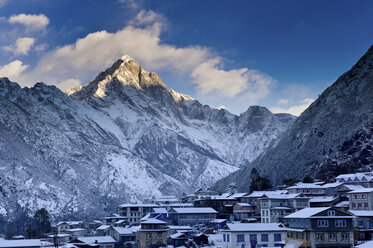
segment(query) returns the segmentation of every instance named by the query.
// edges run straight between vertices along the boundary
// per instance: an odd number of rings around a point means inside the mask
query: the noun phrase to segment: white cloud
[[[15,45],[6,46],[2,47],[3,49],[4,50],[12,52],[15,55],[27,55],[28,53],[31,49],[35,42],[35,39],[33,38],[27,37],[17,38]]]
[[[283,105],[287,105],[289,101],[288,99],[279,99],[278,102],[278,104]]]
[[[254,103],[266,96],[269,92],[269,87],[273,82],[272,78],[255,70],[250,70],[246,68],[234,69],[228,71],[219,69],[218,65],[221,63],[219,58],[215,58],[207,61],[197,66],[193,71],[191,75],[194,79],[194,83],[198,85],[199,93],[201,95],[216,98],[234,98],[238,96],[244,100],[250,100],[250,103]]]
[[[293,106],[289,107],[291,108],[287,108],[273,107],[269,109],[274,113],[288,113],[293,115],[298,116],[314,102],[314,99],[310,98],[306,98],[298,102],[300,104]]]
[[[40,44],[36,46],[35,46],[34,50],[37,51],[45,51],[48,47],[49,46],[45,43],[41,43],[43,44]]]
[[[252,70],[248,68],[243,68],[224,70],[223,58],[219,56],[209,48],[200,46],[178,47],[163,43],[160,38],[160,32],[164,29],[165,18],[152,11],[141,11],[128,26],[114,33],[103,31],[91,33],[72,44],[66,45],[48,52],[40,59],[33,70],[24,75],[29,81],[43,81],[49,84],[57,84],[72,78],[85,83],[90,80],[100,71],[112,65],[114,61],[126,54],[136,59],[145,69],[153,71],[165,71],[178,73],[184,77],[190,76],[197,88],[197,95],[204,97],[205,101],[212,98],[220,101],[216,106],[223,103],[231,109],[230,102],[238,100],[245,102],[245,107],[249,104],[254,104],[259,100],[268,95],[271,86],[275,80],[269,76],[256,70]],[[221,101],[225,99],[229,103]],[[209,103],[215,102],[212,99]]]
[[[0,0],[0,8],[4,6],[4,5],[8,3],[8,0]]]
[[[23,62],[19,61],[20,60],[16,60],[6,65],[0,67],[0,77],[8,77],[10,80],[17,81],[20,79],[21,75],[28,67],[28,65],[24,65]]]
[[[118,1],[126,6],[131,8],[136,9],[138,8],[138,5],[135,0],[118,0]]]
[[[68,79],[57,84],[56,86],[62,90],[63,91],[67,91],[65,90],[71,89],[82,84],[81,83],[80,81],[76,79],[71,78],[69,79]]]
[[[217,109],[221,109],[228,110],[228,109],[225,105],[221,105],[217,107]]]
[[[9,18],[8,22],[12,24],[19,24],[23,25],[30,31],[37,31],[44,30],[49,23],[49,18],[46,16],[42,14],[37,15],[27,14],[21,14],[17,15],[14,15]]]

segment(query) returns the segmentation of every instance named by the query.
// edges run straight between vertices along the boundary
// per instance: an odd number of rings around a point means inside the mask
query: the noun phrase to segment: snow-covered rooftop
[[[362,188],[360,189],[354,190],[350,192],[348,192],[349,194],[358,193],[368,193],[373,192],[373,188]]]
[[[329,183],[322,185],[322,187],[327,188],[333,188],[337,187],[341,185],[343,185],[343,183],[341,182],[335,182],[333,183]]]
[[[39,247],[41,246],[41,242],[40,239],[25,239],[21,240],[0,240],[0,247],[18,247],[22,248],[25,247]]]
[[[289,215],[284,217],[285,218],[307,218],[312,217],[312,216],[324,211],[328,209],[330,209],[330,207],[319,207],[315,208],[305,208],[301,210],[295,212]]]
[[[286,230],[282,224],[278,223],[238,223],[236,224],[227,224],[229,230],[235,232],[253,232],[272,231],[283,231],[285,232]]]
[[[118,235],[133,235],[133,230],[131,228],[125,227],[113,227],[115,231],[116,231],[120,234]]]
[[[99,226],[96,230],[105,230],[109,228],[111,226],[107,225],[103,225]]]
[[[371,173],[357,173],[353,174],[343,174],[336,177],[337,181],[342,182],[354,182],[369,181],[373,180],[373,177]]]
[[[141,222],[141,224],[166,224],[166,222],[156,219],[152,218],[148,218],[147,220]]]
[[[73,232],[86,231],[86,229],[82,228],[74,228],[72,229],[68,229],[64,231],[66,232]]]
[[[168,228],[172,230],[193,230],[193,228],[189,226],[179,226],[169,225]]]
[[[245,197],[253,198],[257,197],[261,197],[265,194],[267,195],[272,194],[270,195],[274,195],[278,194],[277,195],[285,194],[288,192],[285,190],[278,190],[274,191],[254,191],[250,194],[247,196]]]
[[[168,212],[166,208],[153,208],[153,213],[165,214],[169,213]]]
[[[180,214],[195,214],[202,213],[206,214],[211,213],[218,213],[217,211],[210,207],[202,207],[200,208],[173,208],[174,211]]]
[[[77,239],[87,244],[93,244],[97,243],[101,244],[108,243],[116,243],[116,241],[110,236],[91,236],[89,237],[78,237]]]
[[[350,212],[354,215],[358,217],[373,217],[373,210],[349,210],[349,212]]]
[[[348,189],[353,191],[354,190],[364,189],[366,187],[364,187],[360,185],[354,185],[348,184],[344,184],[344,188],[345,187]]]
[[[327,196],[319,196],[317,197],[312,197],[309,201],[310,203],[325,202],[331,202],[337,199],[339,197]]]
[[[362,244],[355,246],[355,248],[372,248],[373,246],[373,241],[371,240],[372,241],[368,241]]]
[[[313,183],[298,183],[295,185],[287,188],[290,189],[323,189],[324,187],[320,185]]]
[[[133,207],[159,207],[159,205],[157,204],[153,204],[137,203],[139,204],[135,203],[137,204],[125,203],[127,204],[122,204],[117,206],[122,208]]]
[[[75,225],[79,225],[83,224],[84,221],[62,221],[58,223],[57,226],[62,224]]]

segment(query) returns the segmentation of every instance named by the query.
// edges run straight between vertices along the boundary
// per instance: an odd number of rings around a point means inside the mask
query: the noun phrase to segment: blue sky
[[[373,43],[373,1],[242,1],[186,1],[170,0],[144,1],[122,0],[103,1],[75,0],[54,1],[40,0],[0,0],[0,76],[6,76],[24,86],[31,86],[39,80],[65,89],[89,82],[100,71],[106,68],[123,55],[127,54],[133,57],[147,70],[157,72],[167,86],[179,92],[191,95],[198,100],[213,107],[224,107],[236,114],[243,112],[251,105],[262,105],[276,112],[287,112],[298,115],[327,87],[354,64]]]

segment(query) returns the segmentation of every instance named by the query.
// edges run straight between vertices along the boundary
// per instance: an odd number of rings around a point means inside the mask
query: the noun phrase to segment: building
[[[366,187],[373,187],[373,173],[371,172],[367,172],[369,173],[363,173],[347,174],[343,174],[336,177],[336,181],[348,184],[360,185]]]
[[[360,185],[344,184],[337,190],[339,196],[342,197],[348,197],[348,193],[352,191],[357,190],[363,189],[366,188]]]
[[[241,198],[241,202],[244,203],[249,203],[254,206],[254,213],[253,217],[257,219],[260,219],[261,217],[261,212],[260,199],[265,195],[280,195],[287,194],[287,190],[278,190],[276,191],[253,191],[252,193]]]
[[[170,224],[175,225],[186,225],[193,226],[198,224],[202,224],[206,225],[213,220],[216,219],[218,212],[212,208],[208,207],[203,207],[199,208],[174,208],[169,211],[169,220]]]
[[[156,198],[152,201],[156,204],[163,204],[178,203],[179,201],[176,196],[162,196],[158,198]]]
[[[192,236],[191,235],[194,231],[194,229],[192,227],[188,226],[178,226],[168,225],[168,235],[171,235],[177,233],[184,233],[188,235],[188,236]]]
[[[134,224],[139,223],[141,218],[142,218],[151,212],[152,208],[156,208],[160,206],[156,204],[122,204],[117,207],[118,214],[121,216],[126,218],[126,219],[129,224]]]
[[[290,195],[291,194],[300,194],[300,193],[307,196],[322,196],[326,194],[326,188],[316,183],[298,183],[295,185],[287,188]]]
[[[88,237],[79,237],[71,241],[70,243],[78,246],[85,245],[89,246],[94,245],[98,245],[99,248],[114,248],[116,243],[116,242],[112,237],[108,236],[90,236]]]
[[[81,228],[75,228],[71,229],[68,229],[63,232],[71,236],[73,239],[79,236],[83,236],[87,235],[88,232],[87,229]]]
[[[188,208],[193,207],[193,204],[191,203],[169,202],[171,203],[147,204],[124,204],[117,206],[117,209],[119,216],[124,217],[128,223],[128,224],[132,225],[133,224],[138,224],[140,223],[142,218],[154,211],[152,210],[155,209],[162,208],[167,210],[168,211],[173,208]]]
[[[108,236],[111,236],[117,242],[118,246],[125,247],[131,247],[135,246],[136,240],[136,232],[138,231],[133,228],[129,227],[115,227],[111,226],[106,232],[105,234]]]
[[[221,229],[225,227],[226,227],[227,221],[226,219],[215,219],[211,221],[210,221],[207,227],[213,229]]]
[[[298,210],[309,207],[309,201],[310,197],[307,197],[302,194],[267,194],[269,195],[264,194],[260,199],[261,211],[261,223],[279,223],[283,217],[292,213]]]
[[[239,202],[233,206],[233,212],[235,221],[236,220],[241,220],[249,218],[253,218],[255,215],[255,207],[253,204],[249,203],[241,203]]]
[[[365,189],[360,189],[349,192],[350,197],[349,198],[350,204],[349,208],[351,209],[349,210],[373,210],[373,188],[363,188]]]
[[[325,188],[325,195],[328,196],[337,196],[338,194],[338,190],[342,188],[344,184],[343,182],[336,182],[332,183],[328,183],[321,186]]]
[[[41,247],[41,243],[40,239],[31,239],[13,240],[1,240],[0,238],[0,248],[39,248]]]
[[[141,222],[141,227],[138,231],[138,236],[139,248],[147,248],[153,245],[164,246],[166,246],[167,242],[167,227],[166,222],[160,220],[154,219],[148,219],[148,220]]]
[[[354,220],[354,225],[355,229],[357,232],[357,239],[365,241],[366,240],[373,240],[373,211],[371,210],[349,210],[349,212],[353,214],[356,218]]]
[[[56,225],[58,233],[62,232],[69,229],[80,228],[85,228],[85,221],[61,221]]]
[[[219,218],[222,218],[234,220],[233,210],[233,206],[237,203],[238,203],[238,199],[234,197],[234,194],[228,193],[224,193],[224,194],[208,196],[209,197],[203,197],[199,198],[194,201],[194,206],[200,208],[212,208],[216,210],[219,214]]]
[[[344,248],[352,248],[354,244],[353,227],[353,215],[333,208],[325,207],[321,208],[306,208],[289,215],[283,218],[284,222],[288,225],[288,230],[287,241],[299,241],[302,243],[301,248],[329,248],[333,247]]]
[[[333,207],[339,201],[339,197],[333,196],[320,196],[316,197],[312,197],[309,201],[310,207]]]
[[[238,224],[227,224],[227,229],[222,230],[223,240],[222,247],[225,248],[237,247],[241,248],[258,247],[256,248],[267,247],[283,247],[285,244],[286,232],[286,228],[282,224],[276,223],[242,223]]]
[[[104,217],[103,220],[102,224],[105,225],[113,225],[119,221],[124,221],[128,223],[127,220],[127,218],[123,216],[121,216],[117,214],[113,214],[112,216]]]
[[[172,245],[174,247],[185,247],[186,243],[188,243],[188,235],[184,233],[180,233],[178,232],[173,234],[168,237],[168,245]]]
[[[103,225],[99,226],[96,230],[96,235],[99,236],[104,236],[106,232],[110,227],[109,225]]]

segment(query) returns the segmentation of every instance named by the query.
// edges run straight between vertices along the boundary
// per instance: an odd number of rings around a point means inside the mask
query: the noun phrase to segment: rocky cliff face
[[[295,117],[288,115],[275,115],[263,107],[253,106],[239,116],[234,115],[225,110],[214,109],[202,104],[190,97],[167,88],[155,72],[147,72],[133,59],[125,56],[115,62],[113,66],[102,72],[89,84],[70,90],[65,94],[55,87],[39,83],[31,88],[23,88],[5,78],[0,79],[0,215],[11,215],[14,209],[21,207],[31,210],[44,207],[57,216],[66,216],[73,213],[92,217],[113,211],[117,204],[125,202],[135,202],[166,194],[177,194],[187,193],[199,187],[208,187],[257,157],[280,135],[293,123]]]
[[[371,170],[373,165],[372,152],[373,90],[373,46],[368,51],[353,67],[322,93],[316,101],[305,111],[276,143],[248,166],[219,182],[216,186],[217,188],[225,183],[236,182],[241,189],[247,189],[250,183],[248,180],[251,169],[255,167],[263,174],[268,176],[275,184],[282,183],[283,178],[291,178],[300,179],[307,174],[326,179],[336,174],[360,170]]]

